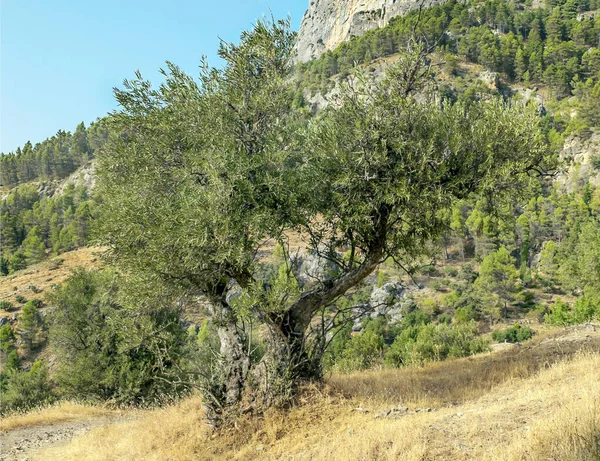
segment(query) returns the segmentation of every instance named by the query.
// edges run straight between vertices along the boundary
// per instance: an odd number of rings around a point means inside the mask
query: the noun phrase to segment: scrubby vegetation
[[[513,327],[508,328],[504,330],[497,330],[492,333],[492,337],[495,341],[502,342],[510,342],[512,343],[524,341],[529,339],[533,336],[533,332],[530,328],[526,326],[522,326],[517,324]]]
[[[117,403],[143,403],[147,401],[155,402],[170,398],[182,392],[181,386],[174,383],[178,375],[178,364],[182,356],[182,350],[186,344],[186,335],[180,324],[180,313],[174,308],[158,299],[148,300],[142,306],[136,305],[137,310],[132,310],[122,295],[118,277],[110,271],[100,272],[79,270],[66,282],[48,296],[48,302],[55,308],[49,319],[49,338],[53,354],[57,358],[55,376],[61,394],[73,398],[113,401]]]

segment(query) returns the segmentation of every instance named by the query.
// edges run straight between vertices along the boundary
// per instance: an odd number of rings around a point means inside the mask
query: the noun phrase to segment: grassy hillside
[[[273,411],[261,418],[242,419],[235,427],[216,434],[203,424],[202,400],[198,397],[190,397],[173,406],[139,415],[139,419],[95,429],[69,444],[33,453],[32,459],[56,460],[221,459],[416,459],[512,460],[561,459],[596,459],[600,454],[600,325],[569,328],[538,338],[528,345],[473,357],[417,368],[398,370],[375,370],[360,374],[330,377],[324,387],[306,388],[298,399],[297,406],[288,412]],[[17,416],[8,420],[12,427],[20,426]],[[42,416],[34,424],[45,424]]]
[[[44,299],[46,293],[69,277],[75,268],[82,267],[89,269],[101,267],[100,256],[103,250],[94,247],[90,248],[83,248],[64,253],[58,256],[28,267],[13,274],[0,278],[0,299],[13,303],[14,309],[9,311],[1,310],[0,317],[9,317],[19,313],[21,306],[25,303],[18,300]]]

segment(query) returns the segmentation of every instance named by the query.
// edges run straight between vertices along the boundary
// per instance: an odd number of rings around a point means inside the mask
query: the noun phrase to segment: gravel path
[[[20,461],[31,460],[30,456],[37,450],[67,444],[75,437],[81,436],[91,429],[95,427],[116,423],[131,419],[122,417],[102,417],[92,419],[64,422],[18,429],[0,434],[0,461]]]

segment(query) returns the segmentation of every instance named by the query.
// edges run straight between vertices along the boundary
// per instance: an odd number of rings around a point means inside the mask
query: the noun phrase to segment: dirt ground
[[[120,416],[106,416],[77,421],[68,421],[49,424],[18,429],[0,434],[0,461],[25,461],[35,457],[38,451],[52,447],[57,447],[68,444],[75,438],[81,436],[89,431],[93,428],[109,425],[114,425],[133,419],[130,417]]]

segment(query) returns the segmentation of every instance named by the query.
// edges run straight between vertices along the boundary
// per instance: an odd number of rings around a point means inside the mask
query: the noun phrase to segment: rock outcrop
[[[560,154],[560,159],[566,163],[565,170],[557,176],[556,181],[561,188],[567,192],[572,192],[577,189],[583,187],[587,182],[596,187],[600,186],[600,169],[598,168],[600,161],[600,133],[593,132],[587,137],[576,136],[568,137],[565,141],[563,149]]]
[[[380,317],[387,317],[392,324],[400,322],[406,314],[410,312],[415,306],[411,290],[399,282],[385,283],[382,287],[374,288],[369,300],[366,304],[362,304],[354,307],[353,314],[356,320],[353,325],[353,331],[357,332],[361,331],[364,318],[368,316],[373,319]]]
[[[441,3],[445,0],[372,0],[310,0],[309,7],[304,16],[298,33],[297,54],[297,61],[302,62],[317,58],[327,50],[333,49],[343,42],[354,36],[360,36],[371,30],[385,26],[393,17],[401,15],[413,9],[418,8],[421,4],[425,7]]]

